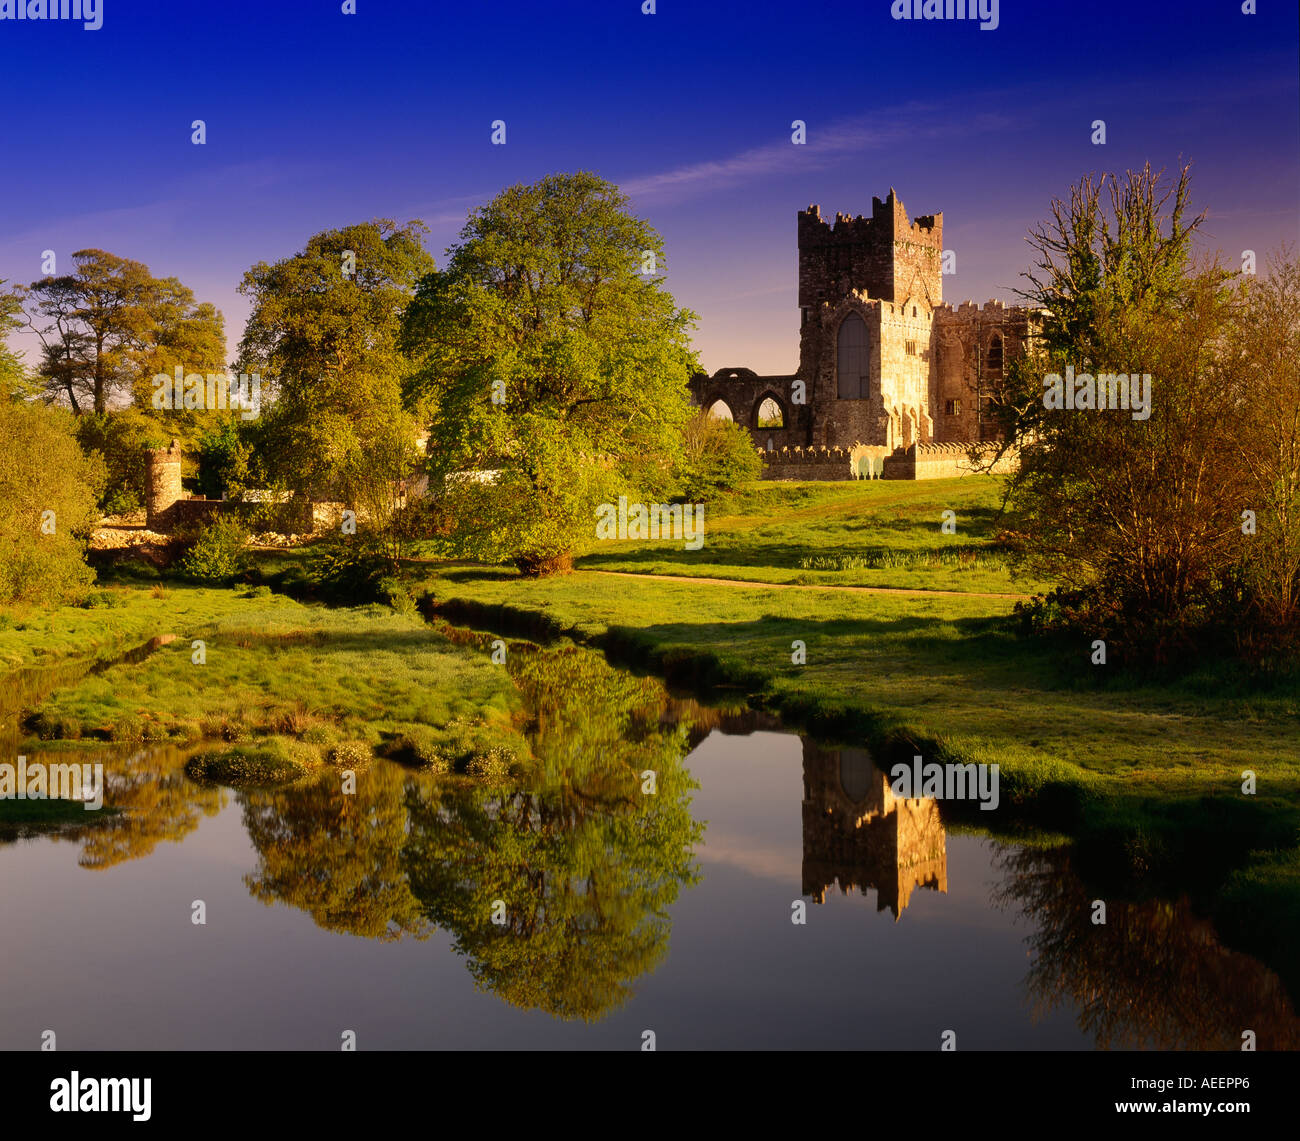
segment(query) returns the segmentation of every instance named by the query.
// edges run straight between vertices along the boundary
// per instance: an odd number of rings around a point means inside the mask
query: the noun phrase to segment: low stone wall
[[[169,532],[181,528],[198,527],[222,515],[238,519],[250,527],[265,529],[283,534],[308,535],[339,527],[342,505],[287,501],[271,506],[269,513],[265,511],[266,505],[246,504],[231,500],[215,500],[196,497],[178,500],[168,509],[162,530]]]
[[[167,530],[174,530],[178,528],[201,525],[220,515],[236,515],[238,506],[235,502],[200,498],[178,499],[170,508]]]
[[[761,451],[764,462],[763,478],[771,480],[836,481],[856,478],[851,450],[839,447],[803,447],[791,448],[786,447],[771,452]]]
[[[926,443],[897,449],[884,460],[883,478],[916,480],[960,477],[975,474],[982,469],[972,465],[968,445],[961,443]],[[992,470],[997,474],[1005,474],[1015,470],[1018,465],[1018,454],[1010,451],[1000,458]],[[986,448],[984,454],[991,457],[994,449]]]

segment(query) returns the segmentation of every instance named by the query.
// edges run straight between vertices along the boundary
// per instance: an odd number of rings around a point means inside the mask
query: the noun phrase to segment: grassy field
[[[94,592],[85,606],[66,606],[46,610],[9,608],[0,613],[0,671],[45,665],[73,658],[96,658],[130,647],[162,634],[173,633],[181,636],[209,625],[212,621],[247,608],[238,591],[170,584],[147,587],[132,585],[108,585]],[[288,600],[275,599],[262,603],[273,606],[288,604]]]
[[[1006,552],[997,540],[1005,525],[1000,513],[1005,481],[990,476],[934,481],[867,481],[844,483],[761,482],[742,495],[705,508],[705,542],[698,551],[685,550],[681,541],[605,541],[577,562],[584,569],[744,579],[758,582],[882,587],[1030,595],[1048,585],[1032,578],[1013,578]],[[954,512],[955,534],[943,533],[944,511]]]
[[[27,719],[28,748],[45,741],[130,741],[185,742],[206,738],[238,743],[275,734],[308,743],[324,756],[344,744],[369,749],[409,734],[431,749],[444,744],[460,755],[516,739],[512,725],[521,701],[506,675],[485,656],[454,645],[414,615],[400,615],[381,605],[335,609],[304,605],[262,589],[200,592],[220,596],[221,606],[208,608],[192,597],[178,614],[154,614],[147,591],[137,591],[135,602],[157,625],[136,627],[137,632],[180,635],[137,661],[123,661],[65,686],[37,705]],[[195,663],[193,640],[203,640],[205,661]]]
[[[1248,692],[1212,668],[1173,686],[1090,665],[1088,643],[1068,646],[1021,640],[1006,620],[1007,602],[980,597],[867,594],[625,579],[581,571],[557,579],[523,580],[505,569],[448,568],[419,571],[436,605],[470,603],[485,621],[539,629],[634,650],[667,673],[747,690],[770,706],[801,718],[813,732],[832,733],[859,722],[875,731],[896,730],[941,743],[947,751],[1024,772],[1065,773],[1077,781],[1109,781],[1130,792],[1227,792],[1239,784],[1242,768],[1255,768],[1264,784],[1300,793],[1300,700],[1293,691]],[[795,641],[806,646],[806,663],[793,664]]]

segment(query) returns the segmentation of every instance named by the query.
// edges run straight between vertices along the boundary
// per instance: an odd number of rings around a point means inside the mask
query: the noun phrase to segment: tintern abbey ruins
[[[933,478],[969,472],[970,445],[995,440],[998,431],[989,404],[1007,366],[1029,337],[1033,311],[992,301],[981,307],[966,301],[955,308],[942,302],[942,214],[921,216],[911,222],[892,188],[884,200],[873,198],[871,217],[838,215],[833,224],[823,219],[816,204],[798,214],[800,349],[798,372],[787,376],[761,376],[746,368],[728,368],[692,378],[692,397],[698,405],[746,426],[764,455],[767,478],[846,479],[878,475],[887,478]]]

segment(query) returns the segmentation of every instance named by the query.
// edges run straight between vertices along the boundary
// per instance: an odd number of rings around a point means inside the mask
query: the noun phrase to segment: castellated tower
[[[167,532],[174,526],[176,512],[175,505],[184,498],[182,483],[182,452],[177,440],[173,439],[169,448],[149,450],[147,462],[147,526],[150,531]]]
[[[811,445],[869,445],[889,449],[933,439],[929,368],[933,313],[942,303],[942,214],[923,216],[909,222],[904,206],[892,188],[885,199],[873,198],[870,218],[838,214],[833,224],[823,220],[817,205],[798,214],[799,302],[801,313],[800,375],[807,382],[812,409]]]
[[[797,214],[800,347],[797,374],[763,375],[735,366],[691,379],[693,400],[712,414],[728,415],[750,430],[755,444],[767,454],[767,478],[854,478],[868,468],[886,478],[942,478],[966,473],[966,446],[999,439],[998,399],[1011,361],[1026,350],[1039,320],[1030,310],[993,301],[982,307],[967,302],[955,308],[943,302],[943,215],[938,213],[910,219],[893,189],[884,199],[873,198],[870,217],[837,214],[832,223],[815,204]]]

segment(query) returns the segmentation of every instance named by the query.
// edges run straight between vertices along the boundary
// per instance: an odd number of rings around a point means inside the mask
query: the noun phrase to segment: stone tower
[[[817,306],[825,303],[833,306],[855,291],[875,299],[899,303],[910,297],[925,297],[931,309],[942,303],[942,214],[923,216],[909,222],[904,207],[892,187],[884,201],[873,196],[871,217],[837,214],[833,225],[822,219],[818,205],[798,213],[799,301],[804,326]]]
[[[812,411],[810,444],[849,446],[859,444],[892,448],[931,440],[934,428],[929,399],[929,369],[933,314],[942,303],[942,213],[909,220],[904,206],[892,188],[885,199],[873,198],[870,218],[837,214],[833,225],[822,219],[817,205],[798,214],[800,337],[800,376],[806,379]]]
[[[167,449],[153,449],[149,451],[147,463],[147,524],[149,531],[166,532],[174,527],[176,514],[175,505],[184,498],[182,483],[182,453],[178,443],[174,438]]]
[[[1030,310],[993,301],[981,308],[966,302],[955,309],[943,301],[943,214],[909,217],[893,188],[884,199],[872,198],[871,216],[837,214],[831,222],[815,204],[797,214],[799,342],[799,367],[794,375],[763,375],[736,366],[691,379],[692,397],[700,407],[744,425],[766,457],[766,478],[847,479],[863,474],[865,463],[884,478],[940,478],[966,474],[965,446],[997,440],[1003,432],[997,406],[1009,363],[1024,352],[1039,319]]]

